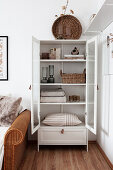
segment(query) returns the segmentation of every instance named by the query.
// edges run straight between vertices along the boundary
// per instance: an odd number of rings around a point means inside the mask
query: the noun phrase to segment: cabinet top
[[[44,44],[49,45],[55,45],[53,44],[58,45],[67,45],[65,44],[69,45],[76,44],[85,45],[86,44],[86,40],[81,40],[83,39],[79,40],[40,40],[40,44],[42,45],[46,45]]]

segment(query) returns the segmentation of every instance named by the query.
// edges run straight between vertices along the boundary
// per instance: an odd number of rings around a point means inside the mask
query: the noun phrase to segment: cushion
[[[77,125],[81,123],[82,123],[79,119],[76,114],[70,113],[53,113],[55,114],[50,114],[46,116],[44,120],[42,122],[43,124],[53,126],[72,126]]]
[[[26,108],[21,105],[20,105],[17,113],[19,114],[17,116],[22,113],[22,112],[26,110]]]
[[[8,96],[0,96],[0,126],[7,126],[11,125],[18,115],[20,103],[21,103],[22,99],[21,97],[17,98],[15,98]]]

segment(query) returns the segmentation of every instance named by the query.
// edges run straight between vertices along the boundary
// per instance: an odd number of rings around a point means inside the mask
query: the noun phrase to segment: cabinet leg
[[[87,130],[87,153],[88,151],[88,128]]]
[[[37,133],[37,149],[39,153],[39,130]]]
[[[38,146],[38,153],[39,151],[39,144]]]
[[[88,143],[86,147],[87,153],[88,151]]]

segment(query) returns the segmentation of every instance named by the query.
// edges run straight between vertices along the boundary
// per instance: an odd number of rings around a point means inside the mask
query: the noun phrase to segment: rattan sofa
[[[26,110],[20,114],[13,123],[7,132],[5,136],[4,143],[4,170],[16,170],[18,169],[23,157],[26,146],[27,137],[26,136],[28,127],[30,120],[30,111]]]

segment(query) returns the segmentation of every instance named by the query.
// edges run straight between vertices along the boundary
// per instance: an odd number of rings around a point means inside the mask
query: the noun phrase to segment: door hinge
[[[111,41],[111,44],[113,42],[113,38],[110,37],[113,37],[113,34],[111,32],[109,36],[107,36],[107,47],[109,47]]]

